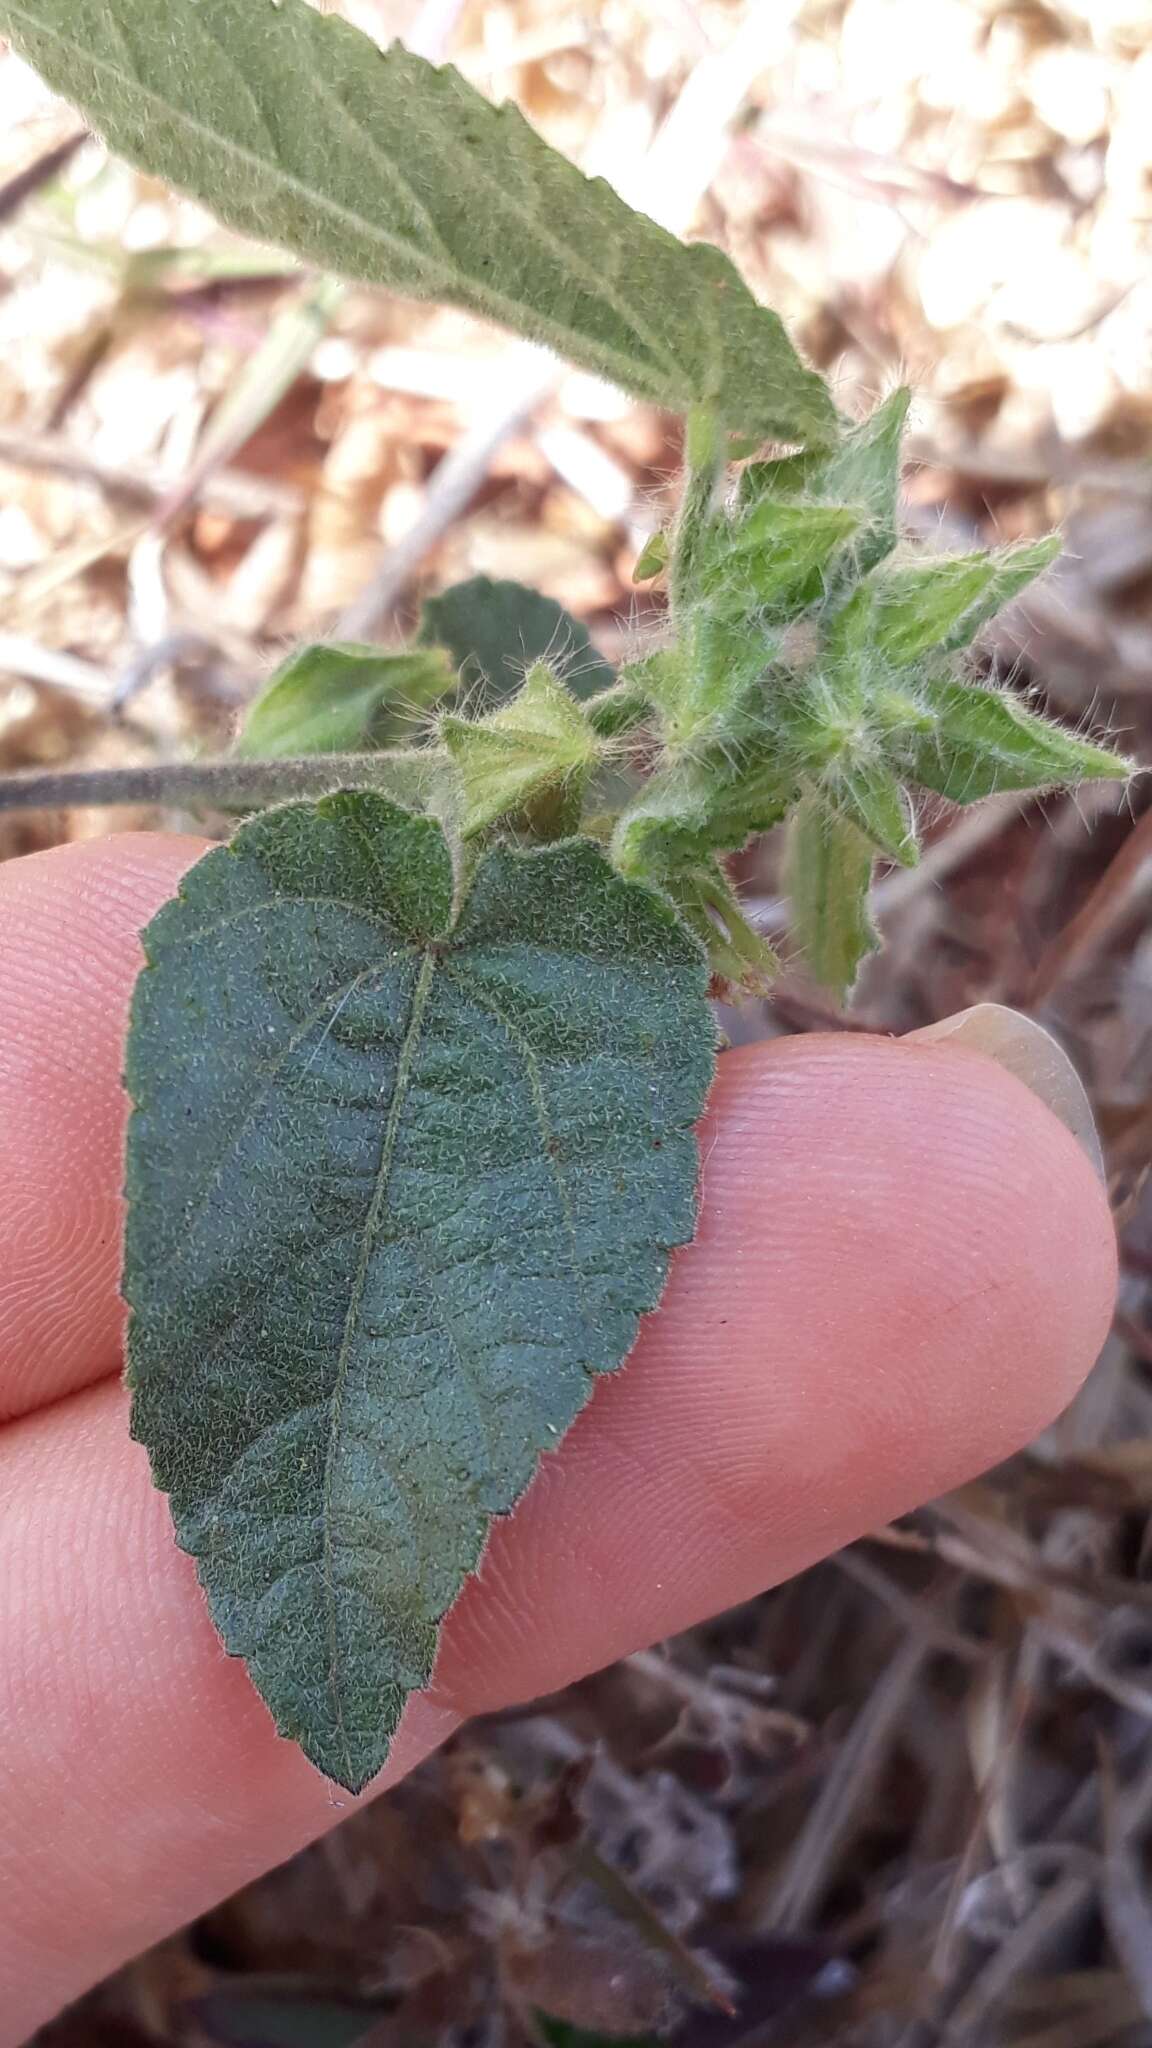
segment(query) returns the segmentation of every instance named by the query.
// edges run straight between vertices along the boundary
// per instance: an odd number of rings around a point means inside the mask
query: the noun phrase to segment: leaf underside
[[[440,1621],[480,1557],[490,1516],[509,1510],[586,1400],[595,1374],[617,1367],[662,1291],[670,1248],[692,1236],[697,1159],[693,1130],[713,1071],[713,1036],[702,957],[660,898],[618,876],[588,840],[487,855],[454,926],[452,861],[439,826],[371,794],[345,793],[265,813],[203,859],[148,928],[129,1041],[128,1229],[125,1271],[134,1434],[145,1443],[228,1650],[243,1656],[278,1724],[330,1778],[356,1791],[381,1767],[407,1695],[430,1678]]]
[[[283,664],[249,708],[233,750],[238,758],[271,758],[399,746],[420,737],[422,717],[427,722],[427,709],[453,688],[455,678],[446,655],[440,649],[418,648],[390,651],[367,646],[323,643],[302,646]]]
[[[384,52],[351,25],[289,0],[0,0],[0,26],[55,89],[76,103],[116,150],[191,194],[233,228],[279,244],[326,269],[459,306],[512,328],[656,404],[678,410],[709,403],[727,425],[757,435],[826,446],[838,437],[835,410],[821,380],[801,365],[776,315],[757,304],[725,255],[704,243],[687,247],[552,150],[512,106],[493,107],[450,67],[438,69],[397,45]]]

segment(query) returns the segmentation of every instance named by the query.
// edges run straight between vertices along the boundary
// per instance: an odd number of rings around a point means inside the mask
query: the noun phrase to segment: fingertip
[[[1104,1334],[1115,1276],[1111,1225],[1098,1181],[1071,1135],[1020,1082],[978,1053],[848,1036],[779,1042],[725,1055],[703,1129],[701,1224],[624,1371],[607,1379],[491,1546],[448,1621],[435,1695],[416,1703],[387,1775],[407,1767],[467,1713],[529,1697],[747,1597],[1017,1448],[1073,1394]],[[0,1721],[11,1734],[0,1777],[15,1824],[0,1863],[0,1983],[15,1987],[22,2032],[98,1973],[313,1836],[339,1814],[212,1637],[189,1560],[175,1555],[167,1513],[127,1432],[122,1391],[109,1385],[5,1431],[0,1513],[7,1559]]]
[[[1067,1129],[1017,1080],[986,1058],[958,1050],[846,1035],[778,1041],[725,1054],[702,1131],[702,1203],[696,1239],[677,1255],[660,1312],[647,1321],[625,1370],[600,1384],[558,1454],[545,1462],[515,1516],[495,1529],[482,1569],[450,1619],[438,1673],[447,1694],[473,1711],[534,1693],[746,1598],[1012,1453],[1054,1418],[1087,1374],[1108,1326],[1116,1271],[1110,1220],[1098,1179]]]
[[[121,1085],[124,1034],[132,987],[142,958],[138,933],[207,844],[192,837],[127,833],[102,841],[65,845],[0,866],[0,1156],[0,1418],[16,1415],[116,1367],[122,1318],[117,1289],[120,1235],[121,1148],[127,1106]]]
[[[1050,1109],[997,1061],[963,1047],[844,1034],[777,1041],[726,1057],[709,1113],[715,1176],[702,1218],[703,1238],[717,1248],[706,1284],[721,1284],[720,1242],[748,1232],[748,1215],[759,1216],[761,1257],[744,1263],[760,1326],[807,1364],[795,1379],[797,1433],[807,1412],[809,1437],[866,1467],[875,1489],[888,1469],[912,1474],[920,1498],[1002,1458],[1047,1426],[1075,1394],[1099,1352],[1114,1305],[1117,1252],[1107,1198],[1088,1156]]]
[[[88,947],[101,937],[105,920],[111,945],[138,933],[141,923],[174,891],[184,871],[207,850],[212,842],[194,835],[135,832],[57,845],[0,866],[0,900],[3,906],[5,934],[19,935],[24,944],[41,929],[77,939]],[[92,918],[100,919],[101,931],[93,932]]]
[[[1053,1420],[1078,1393],[1104,1342],[1115,1305],[1117,1250],[1114,1224],[1099,1166],[1099,1145],[1078,1137],[1016,1073],[980,1051],[945,1041],[933,1044],[898,1041],[898,1052],[918,1063],[926,1063],[942,1095],[955,1104],[957,1141],[977,1167],[985,1196],[986,1292],[990,1301],[1003,1294],[1018,1340],[993,1386],[989,1426],[1024,1443]]]

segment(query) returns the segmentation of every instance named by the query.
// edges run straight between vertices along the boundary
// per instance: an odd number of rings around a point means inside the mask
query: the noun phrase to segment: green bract
[[[134,1419],[228,1648],[244,1657],[279,1726],[334,1780],[359,1789],[382,1764],[406,1698],[430,1677],[441,1619],[480,1556],[491,1516],[510,1510],[601,1374],[620,1366],[693,1224],[697,1121],[714,1063],[707,976],[727,996],[765,988],[779,963],[743,911],[725,860],[783,823],[793,950],[809,974],[843,995],[877,936],[868,904],[874,862],[915,863],[922,790],[953,801],[1127,773],[1126,764],[966,674],[960,650],[1052,559],[1051,541],[949,559],[900,545],[898,507],[905,392],[851,426],[719,250],[684,246],[551,151],[513,108],[491,108],[464,80],[292,0],[0,0],[0,29],[126,153],[246,230],[331,269],[495,318],[657,404],[685,410],[686,473],[675,520],[644,547],[635,574],[667,579],[667,620],[616,672],[580,624],[544,594],[478,576],[426,601],[415,647],[315,646],[293,655],[252,707],[227,762],[178,765],[167,788],[226,807],[335,793],[265,811],[197,865],[149,929],[131,1025],[126,1291]]]
[[[652,892],[623,880],[588,841],[486,855],[459,905],[450,850],[438,825],[367,794],[271,810],[199,863],[148,929],[129,1046],[128,1232],[125,1268],[134,1431],[147,1447],[228,1649],[243,1655],[277,1722],[331,1778],[356,1791],[381,1767],[407,1694],[430,1678],[439,1622],[480,1555],[490,1515],[508,1511],[587,1398],[594,1375],[617,1367],[661,1292],[670,1248],[691,1236],[697,1166],[694,1130],[711,1076],[714,1040],[701,951]]]
[[[972,685],[950,662],[996,611],[1047,567],[1057,549],[1050,538],[987,555],[898,557],[896,507],[906,394],[896,393],[833,449],[747,464],[725,504],[719,490],[699,495],[688,546],[681,543],[675,642],[625,670],[624,682],[645,692],[663,744],[651,774],[617,817],[613,854],[625,873],[658,879],[708,944],[719,976],[748,986],[773,963],[745,931],[734,967],[732,913],[716,902],[716,860],[794,813],[788,868],[793,931],[808,972],[843,995],[877,937],[866,903],[875,858],[913,865],[919,856],[913,791],[919,786],[963,803],[1002,789],[1041,787],[1125,774],[1123,761],[1029,713],[1018,699]]]
[[[476,723],[445,715],[440,732],[458,775],[460,789],[459,820],[462,837],[469,840],[504,818],[518,817],[541,838],[555,838],[579,826],[584,790],[600,755],[600,743],[584,711],[542,660],[532,666],[521,689],[509,702]]]

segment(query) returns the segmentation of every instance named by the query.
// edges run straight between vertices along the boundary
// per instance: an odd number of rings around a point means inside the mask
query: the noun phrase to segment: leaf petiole
[[[695,589],[695,571],[725,465],[726,444],[718,417],[709,407],[695,407],[688,412],[685,423],[684,446],[685,465],[682,493],[673,536],[669,575],[669,600],[673,616],[681,616],[692,601]]]
[[[410,805],[425,803],[445,769],[446,757],[439,750],[422,749],[251,760],[232,757],[211,761],[144,764],[122,768],[32,771],[0,776],[0,813],[88,805],[102,806],[180,804],[249,809],[293,799],[316,798],[342,788],[374,789]]]

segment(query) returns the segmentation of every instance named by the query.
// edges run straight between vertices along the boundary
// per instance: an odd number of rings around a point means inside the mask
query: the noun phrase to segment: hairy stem
[[[594,730],[601,738],[615,738],[628,733],[651,717],[650,702],[644,693],[624,680],[586,701],[584,708],[588,719]]]
[[[294,798],[313,798],[346,787],[380,790],[404,803],[419,803],[427,796],[444,763],[438,750],[429,749],[255,760],[220,759],[201,762],[159,763],[112,769],[32,771],[0,777],[0,812],[96,805],[181,804],[220,808],[253,808]]]
[[[696,407],[686,417],[684,449],[685,461],[682,495],[676,521],[669,572],[669,596],[673,618],[683,614],[692,599],[698,551],[711,514],[725,459],[725,438],[716,417],[708,408]]]

